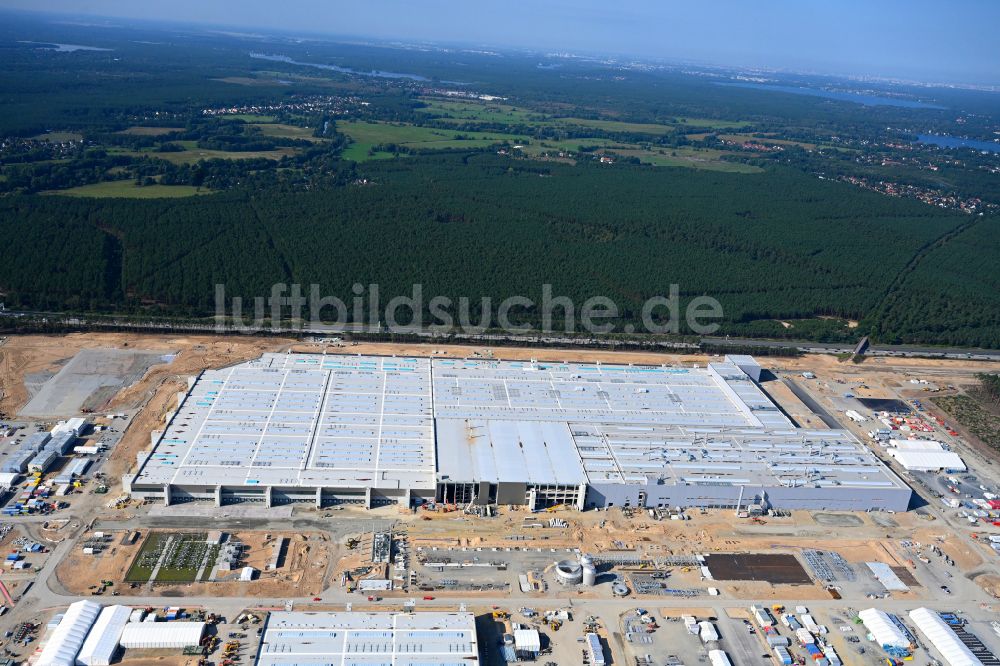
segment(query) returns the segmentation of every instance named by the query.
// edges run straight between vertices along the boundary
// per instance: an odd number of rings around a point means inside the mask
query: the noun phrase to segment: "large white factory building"
[[[760,368],[749,356],[731,357],[703,368],[304,354],[275,354],[194,377],[178,408],[124,486],[135,496],[160,498],[167,503],[197,500],[224,504],[234,500],[266,503],[308,502],[321,506],[340,502],[417,504],[422,502],[522,504],[534,509],[563,503],[581,508],[683,506],[734,507],[756,503],[782,509],[907,510],[911,489],[847,431],[797,428],[758,386]]]

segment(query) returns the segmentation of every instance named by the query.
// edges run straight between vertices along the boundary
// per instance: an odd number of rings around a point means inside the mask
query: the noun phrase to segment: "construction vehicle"
[[[549,627],[554,631],[558,631],[562,625],[562,621],[557,619],[553,619],[549,621]]]
[[[780,604],[774,604],[772,607],[772,611],[775,613],[784,613],[785,611],[785,606],[784,606]]]
[[[509,619],[510,615],[506,611],[500,610],[494,610],[492,613],[492,617],[497,620],[505,620]]]

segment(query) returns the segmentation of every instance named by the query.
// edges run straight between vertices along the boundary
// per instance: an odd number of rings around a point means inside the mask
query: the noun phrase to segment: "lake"
[[[996,153],[1000,153],[1000,144],[987,141],[959,138],[946,135],[941,135],[919,134],[918,139],[915,143],[922,143],[935,145],[948,148],[969,148],[980,151],[984,151]]]
[[[815,88],[788,86],[773,84],[764,84],[745,82],[717,82],[718,85],[783,92],[795,94],[820,97],[834,100],[855,102],[867,106],[892,106],[908,108],[944,109],[945,107],[920,101],[847,92],[831,91]]]
[[[378,70],[366,71],[359,71],[351,68],[332,65],[297,61],[287,56],[277,55],[271,55],[256,53],[251,53],[250,56],[252,58],[318,68],[343,73],[374,77],[397,79],[407,79],[415,81],[426,82],[430,81],[429,78],[414,74]]]

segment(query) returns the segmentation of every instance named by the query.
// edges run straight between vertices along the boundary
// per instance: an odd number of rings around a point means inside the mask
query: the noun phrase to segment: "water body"
[[[1000,153],[1000,144],[987,141],[959,138],[946,135],[940,135],[918,134],[918,140],[914,143],[922,143],[935,145],[948,148],[971,148],[980,151],[984,151],[996,153]]]
[[[57,52],[66,52],[66,53],[78,51],[110,51],[111,49],[73,44],[54,43],[25,41],[19,41],[19,43],[32,45],[44,50],[49,50]]]
[[[765,84],[745,82],[717,82],[718,85],[783,92],[802,95],[819,97],[841,101],[849,101],[859,103],[866,106],[891,106],[909,108],[942,109],[946,107],[919,101],[849,92],[831,91],[815,88],[788,86],[773,84]]]
[[[343,73],[365,76],[395,79],[406,79],[415,81],[426,82],[430,81],[429,78],[414,74],[378,70],[364,71],[359,71],[351,68],[332,65],[297,61],[287,56],[279,55],[271,55],[256,53],[251,53],[250,56],[252,58],[318,68],[321,69]]]

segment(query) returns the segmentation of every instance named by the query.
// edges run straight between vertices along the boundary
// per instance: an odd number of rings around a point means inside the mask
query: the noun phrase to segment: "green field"
[[[638,157],[641,162],[658,166],[674,166],[732,173],[759,173],[763,171],[760,167],[719,159],[723,156],[732,153],[711,149],[703,149],[687,147],[674,148],[657,150],[627,149],[617,149],[612,151],[622,155]]]
[[[251,114],[225,114],[223,117],[230,119],[242,120],[248,123],[271,123],[276,122],[277,118],[271,115]]]
[[[78,141],[83,139],[81,134],[73,132],[48,132],[31,137],[34,140],[58,143],[69,141]]]
[[[497,123],[503,122],[514,123],[529,123],[545,118],[546,116],[513,106],[491,102],[441,100],[426,100],[427,107],[417,110],[429,114],[446,114],[452,117],[443,120],[457,122],[473,121]]]
[[[354,143],[344,151],[343,157],[356,161],[366,161],[372,159],[383,159],[393,156],[387,153],[378,153],[373,157],[368,154],[371,147],[382,144],[396,144],[405,148],[419,149],[481,148],[503,141],[519,142],[521,138],[509,134],[490,132],[462,132],[410,125],[356,121],[338,123],[337,129],[351,138]]]
[[[327,140],[322,138],[313,136],[313,128],[303,127],[278,123],[255,123],[251,126],[259,128],[261,134],[267,136],[283,138],[302,139],[317,142]]]
[[[183,131],[184,127],[158,127],[136,126],[132,126],[118,133],[123,134],[141,136],[158,136]]]
[[[430,115],[447,115],[451,117],[439,119],[445,122],[463,123],[467,122],[512,123],[532,125],[538,127],[548,127],[567,125],[592,128],[608,132],[642,133],[659,136],[673,133],[679,125],[717,129],[731,129],[745,127],[747,122],[690,117],[680,117],[675,119],[676,123],[636,123],[611,120],[599,120],[571,117],[557,117],[506,104],[468,100],[442,100],[436,98],[424,101],[428,106],[417,110]]]
[[[172,533],[152,532],[145,540],[124,578],[125,582],[149,582],[159,562],[160,567],[156,574],[155,582],[165,583],[194,582],[203,562],[208,558],[207,568],[210,572],[218,547],[206,544],[206,533]]]
[[[179,198],[212,193],[208,190],[186,185],[151,185],[139,187],[131,180],[106,181],[62,190],[52,190],[44,194],[64,196],[98,198],[121,198],[140,199]]]
[[[235,160],[260,158],[278,160],[295,154],[296,148],[286,147],[263,151],[225,151],[199,148],[196,141],[185,140],[173,142],[183,147],[184,151],[176,152],[159,152],[153,149],[132,150],[117,148],[107,150],[111,154],[120,154],[138,156],[145,156],[165,160],[177,165],[194,164],[201,160],[218,159],[226,159]]]

